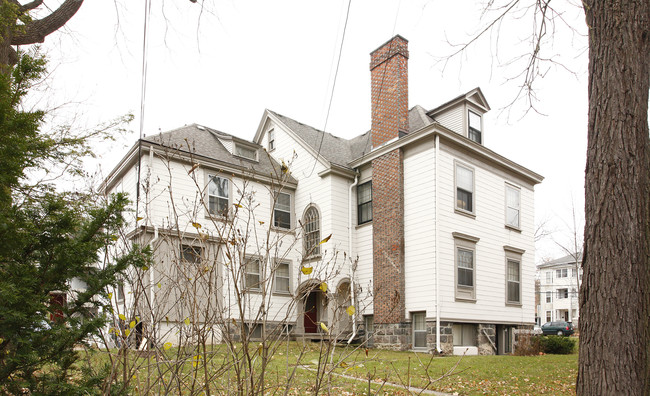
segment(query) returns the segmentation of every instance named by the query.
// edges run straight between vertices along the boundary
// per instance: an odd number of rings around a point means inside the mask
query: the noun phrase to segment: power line
[[[139,210],[141,174],[141,168],[142,140],[144,133],[144,119],[145,111],[146,95],[148,56],[148,32],[151,9],[151,0],[145,0],[143,36],[142,70],[141,71],[141,86],[140,109],[140,120],[138,146],[138,168],[137,175],[136,198],[136,216],[135,225],[137,229]]]
[[[321,151],[322,145],[326,131],[330,113],[333,100],[334,93],[336,85],[339,68],[342,55],[343,44],[344,44],[349,16],[351,5],[351,0],[349,0],[346,15],[340,46],[339,50],[339,54],[335,71],[333,83],[325,121],[324,125],[323,130],[317,152],[317,155],[314,164],[310,173],[305,177],[309,177],[312,175],[317,163]]]

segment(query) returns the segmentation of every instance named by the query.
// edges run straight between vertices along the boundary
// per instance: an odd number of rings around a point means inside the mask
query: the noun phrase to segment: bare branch
[[[74,16],[83,3],[83,0],[66,0],[59,8],[44,18],[39,20],[35,20],[26,24],[24,31],[16,33],[12,38],[10,45],[25,45],[44,42],[45,37],[62,27]]]

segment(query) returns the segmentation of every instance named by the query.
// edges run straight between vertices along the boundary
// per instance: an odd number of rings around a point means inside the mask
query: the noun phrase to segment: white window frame
[[[202,260],[203,255],[203,251],[202,247],[189,244],[181,244],[180,248],[181,260],[183,263],[190,264],[200,264]]]
[[[558,300],[563,299],[568,299],[569,295],[569,289],[567,288],[560,288],[562,289],[557,289],[557,298]]]
[[[478,329],[477,325],[473,324],[460,323],[456,323],[452,325],[452,340],[453,346],[478,346]],[[468,337],[471,340],[467,340]]]
[[[552,293],[553,295],[552,291],[546,291],[546,300],[545,298],[546,303],[552,303]]]
[[[222,175],[215,173],[207,173],[205,197],[205,204],[207,209],[207,213],[206,217],[227,218],[230,211],[232,200],[232,188],[230,180]],[[218,180],[214,182],[219,184],[219,180],[225,181],[227,187],[226,196],[219,196],[218,188],[216,185],[217,190],[215,195],[211,194],[211,185],[213,182],[213,178]],[[221,201],[222,204],[225,200],[226,206],[224,213],[218,213],[212,210],[210,203],[210,197],[214,197],[216,201],[217,210]]]
[[[468,109],[468,133],[467,138],[479,144],[482,144],[483,138],[483,123],[482,116],[476,112]],[[478,117],[479,127],[480,129],[473,128],[471,125],[472,114]],[[473,132],[478,135],[478,140],[471,137]]]
[[[245,290],[250,291],[261,291],[262,275],[262,260],[258,257],[248,257],[245,261],[244,267],[242,272],[243,274],[243,286]],[[252,282],[248,280],[249,275],[253,276],[257,276],[257,283]],[[257,263],[257,272],[251,271],[251,263]],[[254,283],[250,285],[249,283]]]
[[[290,261],[276,261],[276,267],[273,274],[274,280],[273,292],[277,294],[281,294],[290,295],[292,288],[292,267]],[[287,290],[278,290],[279,284],[278,278],[283,278],[287,280]],[[286,264],[287,270],[287,277],[281,276],[280,277],[279,272],[280,266],[285,266]]]
[[[303,240],[304,256],[308,258],[319,257],[321,253],[320,249],[321,233],[321,229],[320,212],[316,206],[312,204],[305,211],[303,218]]]
[[[420,312],[411,312],[412,336],[412,343],[413,349],[427,349],[427,337],[426,318],[426,314],[425,310]],[[424,345],[416,345],[417,334],[421,336],[424,334]]]
[[[454,240],[454,253],[455,295],[456,300],[461,301],[465,301],[476,302],[476,274],[477,270],[476,259],[476,245],[479,240],[479,238],[456,232],[452,233]],[[459,267],[460,253],[461,251],[466,253],[469,252],[472,256],[472,286],[459,284]],[[464,266],[465,271],[469,269]]]
[[[568,269],[566,268],[562,268],[564,269],[557,269],[556,272],[556,278],[568,278]]]
[[[553,282],[553,271],[546,271],[546,283],[548,284],[552,284]]]
[[[474,168],[462,163],[455,161],[454,164],[454,207],[457,212],[464,214],[468,214],[474,216],[476,212],[475,176],[476,176]],[[471,191],[469,191],[465,188],[459,187],[458,173],[459,169],[471,172],[472,182]],[[468,194],[469,194],[469,203],[470,209],[464,208],[459,205],[459,190]]]
[[[544,323],[552,322],[552,311],[546,311],[546,322]]]
[[[521,190],[520,188],[506,182],[505,187],[505,223],[507,227],[511,227],[517,229],[521,229]],[[516,202],[510,202],[510,196],[509,192],[516,193]],[[510,213],[516,213],[516,221],[510,221]]]
[[[234,154],[238,157],[253,161],[258,161],[258,149],[250,146],[238,143],[234,143]],[[244,152],[248,150],[251,154],[252,152],[252,158],[244,154]]]
[[[273,227],[277,229],[288,230],[292,229],[293,221],[293,205],[294,201],[293,196],[291,193],[283,191],[277,191],[274,193],[273,206]],[[276,219],[276,213],[287,213],[289,216],[289,220],[288,225],[285,226],[280,224]],[[279,207],[278,200],[282,196],[289,196],[289,205],[288,209],[283,207]]]
[[[512,246],[507,245],[503,246],[505,254],[505,301],[506,305],[522,306],[522,278],[523,277],[522,270],[523,269],[522,260],[525,250]],[[516,263],[518,275],[516,280],[511,278],[511,274],[512,272],[510,266],[512,263]],[[513,287],[518,287],[517,299],[511,299],[510,289]]]
[[[270,129],[268,132],[268,151],[273,151],[275,148],[275,133],[274,129]]]

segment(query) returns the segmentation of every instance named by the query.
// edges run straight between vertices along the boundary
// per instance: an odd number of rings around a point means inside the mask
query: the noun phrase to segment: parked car
[[[537,335],[538,335],[542,334],[542,331],[541,326],[537,325],[534,325],[532,332],[532,334]]]
[[[574,333],[574,329],[572,323],[564,321],[554,321],[552,322],[548,322],[541,326],[541,328],[543,335],[550,335],[569,336]]]

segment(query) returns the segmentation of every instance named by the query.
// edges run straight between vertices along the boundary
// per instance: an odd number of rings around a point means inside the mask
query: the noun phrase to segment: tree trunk
[[[585,192],[585,243],[583,261],[583,279],[580,297],[580,350],[577,395],[650,395],[650,332],[649,328],[650,288],[650,143],[648,125],[648,94],[650,86],[650,2],[646,0],[585,0],[584,5],[589,33],[589,88],[588,141]]]

